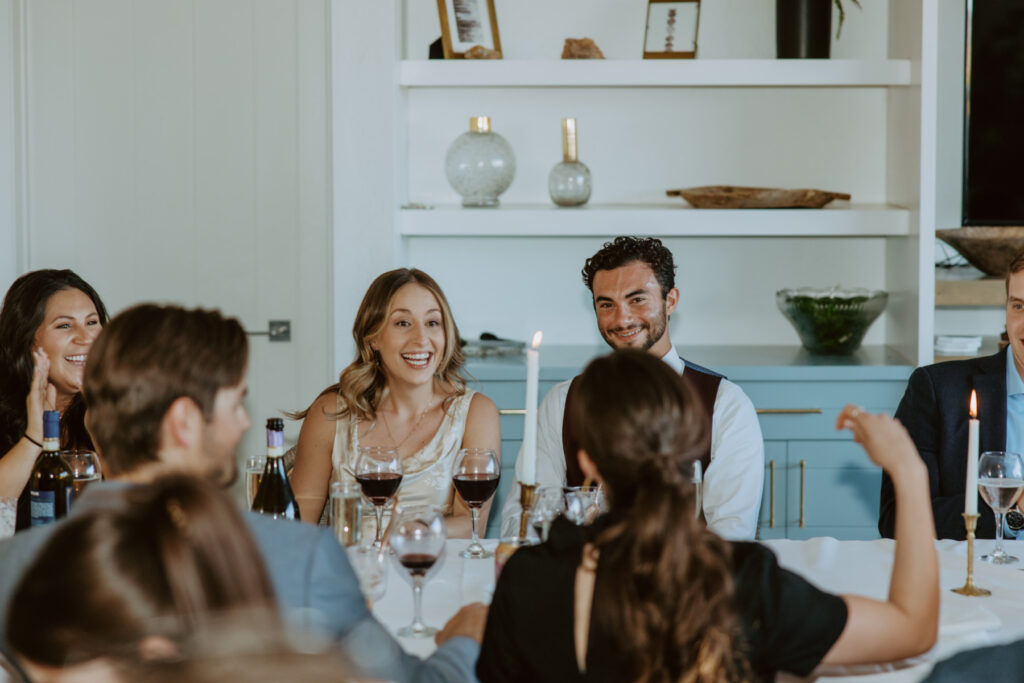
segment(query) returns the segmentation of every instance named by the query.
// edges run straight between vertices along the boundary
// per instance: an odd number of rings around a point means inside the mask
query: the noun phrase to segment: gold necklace
[[[431,410],[433,406],[433,396],[421,413],[415,424],[401,441],[396,443],[395,438],[391,429],[385,412],[381,410],[381,416],[383,417],[386,429],[393,446],[394,450],[399,451],[400,447],[415,433],[425,417]]]

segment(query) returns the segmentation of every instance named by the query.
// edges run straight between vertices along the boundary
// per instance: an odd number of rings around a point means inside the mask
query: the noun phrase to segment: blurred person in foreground
[[[237,476],[235,450],[250,421],[244,406],[248,349],[245,332],[236,319],[223,317],[219,312],[143,304],[116,315],[95,342],[86,365],[83,392],[87,407],[86,425],[103,457],[110,481],[92,485],[68,518],[120,487],[150,484],[167,474],[187,472],[226,487]],[[370,613],[345,552],[329,530],[250,513],[244,516],[263,558],[284,616],[299,615],[337,640],[359,673],[396,681],[459,681],[471,678],[486,607],[472,604],[460,610],[437,636],[438,650],[425,661],[408,654]],[[16,581],[51,534],[63,523],[25,531],[0,544],[0,604],[7,604]]]
[[[22,577],[9,603],[6,631],[17,660],[33,681],[68,680],[131,680],[121,673],[134,663],[151,659],[178,658],[186,637],[225,613],[244,613],[244,621],[260,631],[279,629],[280,625],[273,590],[258,551],[236,506],[215,485],[189,476],[171,475],[145,486],[123,488],[77,514],[56,529]]]
[[[893,661],[923,653],[936,641],[939,607],[938,566],[928,510],[927,474],[905,430],[895,420],[847,406],[838,417],[837,428],[850,430],[871,458],[892,475],[900,504],[889,600],[825,593],[779,565],[771,551],[758,543],[725,541],[697,521],[694,488],[689,476],[691,463],[706,445],[708,434],[695,391],[660,360],[643,352],[625,350],[591,361],[580,380],[580,396],[569,419],[580,438],[579,467],[605,487],[611,511],[586,528],[557,519],[545,544],[519,549],[504,566],[494,594],[477,671],[481,681],[770,681],[778,670],[806,676],[820,663],[845,664]]]

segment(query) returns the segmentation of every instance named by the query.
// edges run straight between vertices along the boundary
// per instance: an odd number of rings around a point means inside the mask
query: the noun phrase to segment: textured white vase
[[[502,136],[490,130],[490,117],[482,116],[470,118],[470,130],[457,137],[450,146],[446,155],[445,168],[447,179],[452,188],[462,196],[463,207],[495,207],[499,205],[499,196],[511,185],[515,172],[515,158],[512,148]]]

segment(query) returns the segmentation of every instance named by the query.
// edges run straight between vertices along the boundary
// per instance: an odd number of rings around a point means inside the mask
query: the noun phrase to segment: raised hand
[[[29,393],[26,399],[26,407],[27,419],[26,434],[37,442],[41,442],[43,437],[43,411],[48,410],[56,410],[56,387],[49,380],[50,359],[41,349],[37,348],[32,351],[34,363],[33,375]]]
[[[871,460],[888,472],[904,463],[920,461],[916,448],[907,431],[899,421],[885,414],[872,414],[852,405],[846,405],[837,417],[836,428],[840,430],[847,429],[851,431],[856,442],[862,445]]]

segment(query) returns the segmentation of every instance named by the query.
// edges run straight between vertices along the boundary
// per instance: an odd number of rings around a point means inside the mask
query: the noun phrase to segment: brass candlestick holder
[[[975,533],[977,522],[979,515],[963,513],[967,535],[967,576],[965,585],[951,591],[966,596],[987,596],[991,595],[991,591],[976,586],[973,579],[974,557],[974,548]]]
[[[529,521],[529,514],[533,505],[537,484],[524,484],[520,481],[520,499],[521,511],[519,531],[519,538],[523,543],[527,543],[527,533]]]

